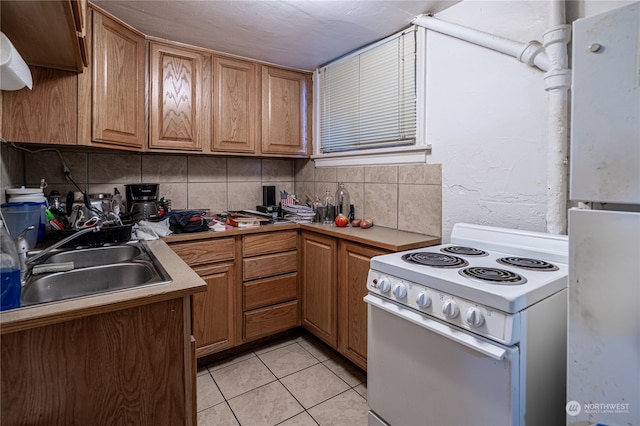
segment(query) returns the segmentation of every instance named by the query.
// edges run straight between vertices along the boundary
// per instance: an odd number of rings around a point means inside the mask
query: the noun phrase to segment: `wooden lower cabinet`
[[[189,296],[73,319],[64,322],[3,334],[0,341],[1,351],[1,401],[2,425],[97,425],[120,424],[153,425],[195,425],[193,399],[195,375],[191,376],[193,359],[190,350],[191,334],[188,320],[190,307]]]
[[[303,231],[301,236],[302,248],[302,325],[323,341],[335,348],[337,348],[337,239],[319,234]]]
[[[251,340],[262,337],[292,328],[298,325],[298,300],[292,301],[245,312],[243,313],[243,322],[244,328],[243,333],[244,339]]]
[[[196,356],[200,357],[232,347],[236,344],[237,290],[238,274],[235,262],[236,239],[232,237],[200,241],[173,243],[169,245],[207,284],[207,291],[203,293],[197,293],[192,296],[192,324],[193,334],[196,340]]]
[[[255,234],[242,236],[243,271],[242,298],[242,341],[246,342],[295,327],[300,325],[300,321],[298,297],[298,269],[297,230],[291,230]]]
[[[193,333],[196,340],[196,357],[207,355],[231,347],[234,343],[235,289],[235,269],[233,263],[223,263],[210,266],[194,268],[195,272],[207,283],[207,291],[203,293],[197,293],[192,296],[193,311],[192,316],[192,323]]]
[[[302,325],[317,337],[327,343],[364,370],[367,366],[367,305],[363,300],[367,293],[366,284],[371,258],[389,252],[374,247],[314,233],[303,231],[302,236],[303,265],[302,270]]]
[[[367,363],[367,305],[363,299],[367,294],[366,284],[371,258],[389,252],[371,247],[340,240],[339,246],[338,287],[338,351],[366,371]]]

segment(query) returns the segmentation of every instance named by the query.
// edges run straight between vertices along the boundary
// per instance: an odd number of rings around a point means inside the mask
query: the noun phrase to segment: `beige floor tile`
[[[209,372],[208,368],[206,367],[202,367],[197,369],[197,376],[202,376],[200,375],[208,374]]]
[[[253,352],[249,351],[249,352],[244,353],[228,358],[222,360],[211,364],[207,366],[210,371],[214,371],[231,365],[248,359],[257,356]]]
[[[279,424],[279,426],[317,426],[317,424],[307,412],[303,412]]]
[[[296,337],[285,337],[287,338],[277,339],[266,344],[255,350],[255,354],[259,355],[290,345],[296,342]]]
[[[339,378],[323,364],[318,364],[283,378],[281,381],[284,385],[299,402],[307,409],[331,398],[349,389],[349,385]]]
[[[368,398],[366,382],[361,384],[353,388],[354,390],[366,399]]]
[[[323,362],[329,359],[337,357],[337,355],[334,351],[323,343],[320,342],[314,338],[307,336],[300,336],[296,341],[305,349],[321,362]]]
[[[211,374],[218,385],[224,396],[227,400],[273,381],[276,379],[273,375],[257,357],[251,357],[251,358],[211,372]]]
[[[286,376],[318,363],[318,360],[298,344],[294,343],[269,352],[257,355],[278,378]]]
[[[201,411],[224,401],[224,398],[210,374],[197,376],[197,410]]]
[[[280,382],[276,381],[229,400],[229,404],[241,425],[248,426],[272,426],[292,417],[299,413],[303,412],[303,407],[294,399]]]
[[[197,422],[198,426],[240,426],[229,406],[226,402],[224,402],[197,413]]]
[[[365,400],[357,393],[353,390],[349,390],[308,410],[309,413],[320,426],[366,426],[368,423],[368,406]]]
[[[333,358],[322,363],[353,388],[355,386],[366,381],[366,377],[365,373],[361,370],[357,368],[340,358]]]

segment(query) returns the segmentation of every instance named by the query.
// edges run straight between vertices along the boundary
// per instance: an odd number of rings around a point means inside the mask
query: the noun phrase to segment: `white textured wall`
[[[523,64],[511,57],[453,38],[429,31],[427,42],[428,57],[427,80],[427,138],[433,147],[429,162],[442,164],[442,237],[446,242],[455,223],[466,222],[538,231],[546,231],[545,215],[547,206],[546,182],[547,122],[547,95],[544,89],[543,72]],[[542,39],[542,33],[547,28],[548,2],[527,0],[517,1],[466,0],[438,14],[437,18],[488,32],[520,42]],[[632,1],[587,1],[568,1],[568,21],[599,13]]]

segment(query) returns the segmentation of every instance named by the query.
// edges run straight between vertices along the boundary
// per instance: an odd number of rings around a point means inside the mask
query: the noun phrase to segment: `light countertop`
[[[0,312],[0,334],[4,334],[36,327],[58,323],[82,317],[131,308],[138,306],[186,296],[198,292],[206,290],[206,283],[172,251],[164,241],[158,240],[147,242],[149,248],[172,278],[172,283],[145,286],[108,293],[31,306]]]

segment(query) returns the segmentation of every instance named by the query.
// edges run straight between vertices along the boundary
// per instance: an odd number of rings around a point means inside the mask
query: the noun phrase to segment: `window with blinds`
[[[416,78],[416,28],[412,27],[318,69],[319,85],[318,119],[320,141],[318,155],[326,154],[365,151],[374,149],[415,145],[416,141],[416,105],[417,101]]]

